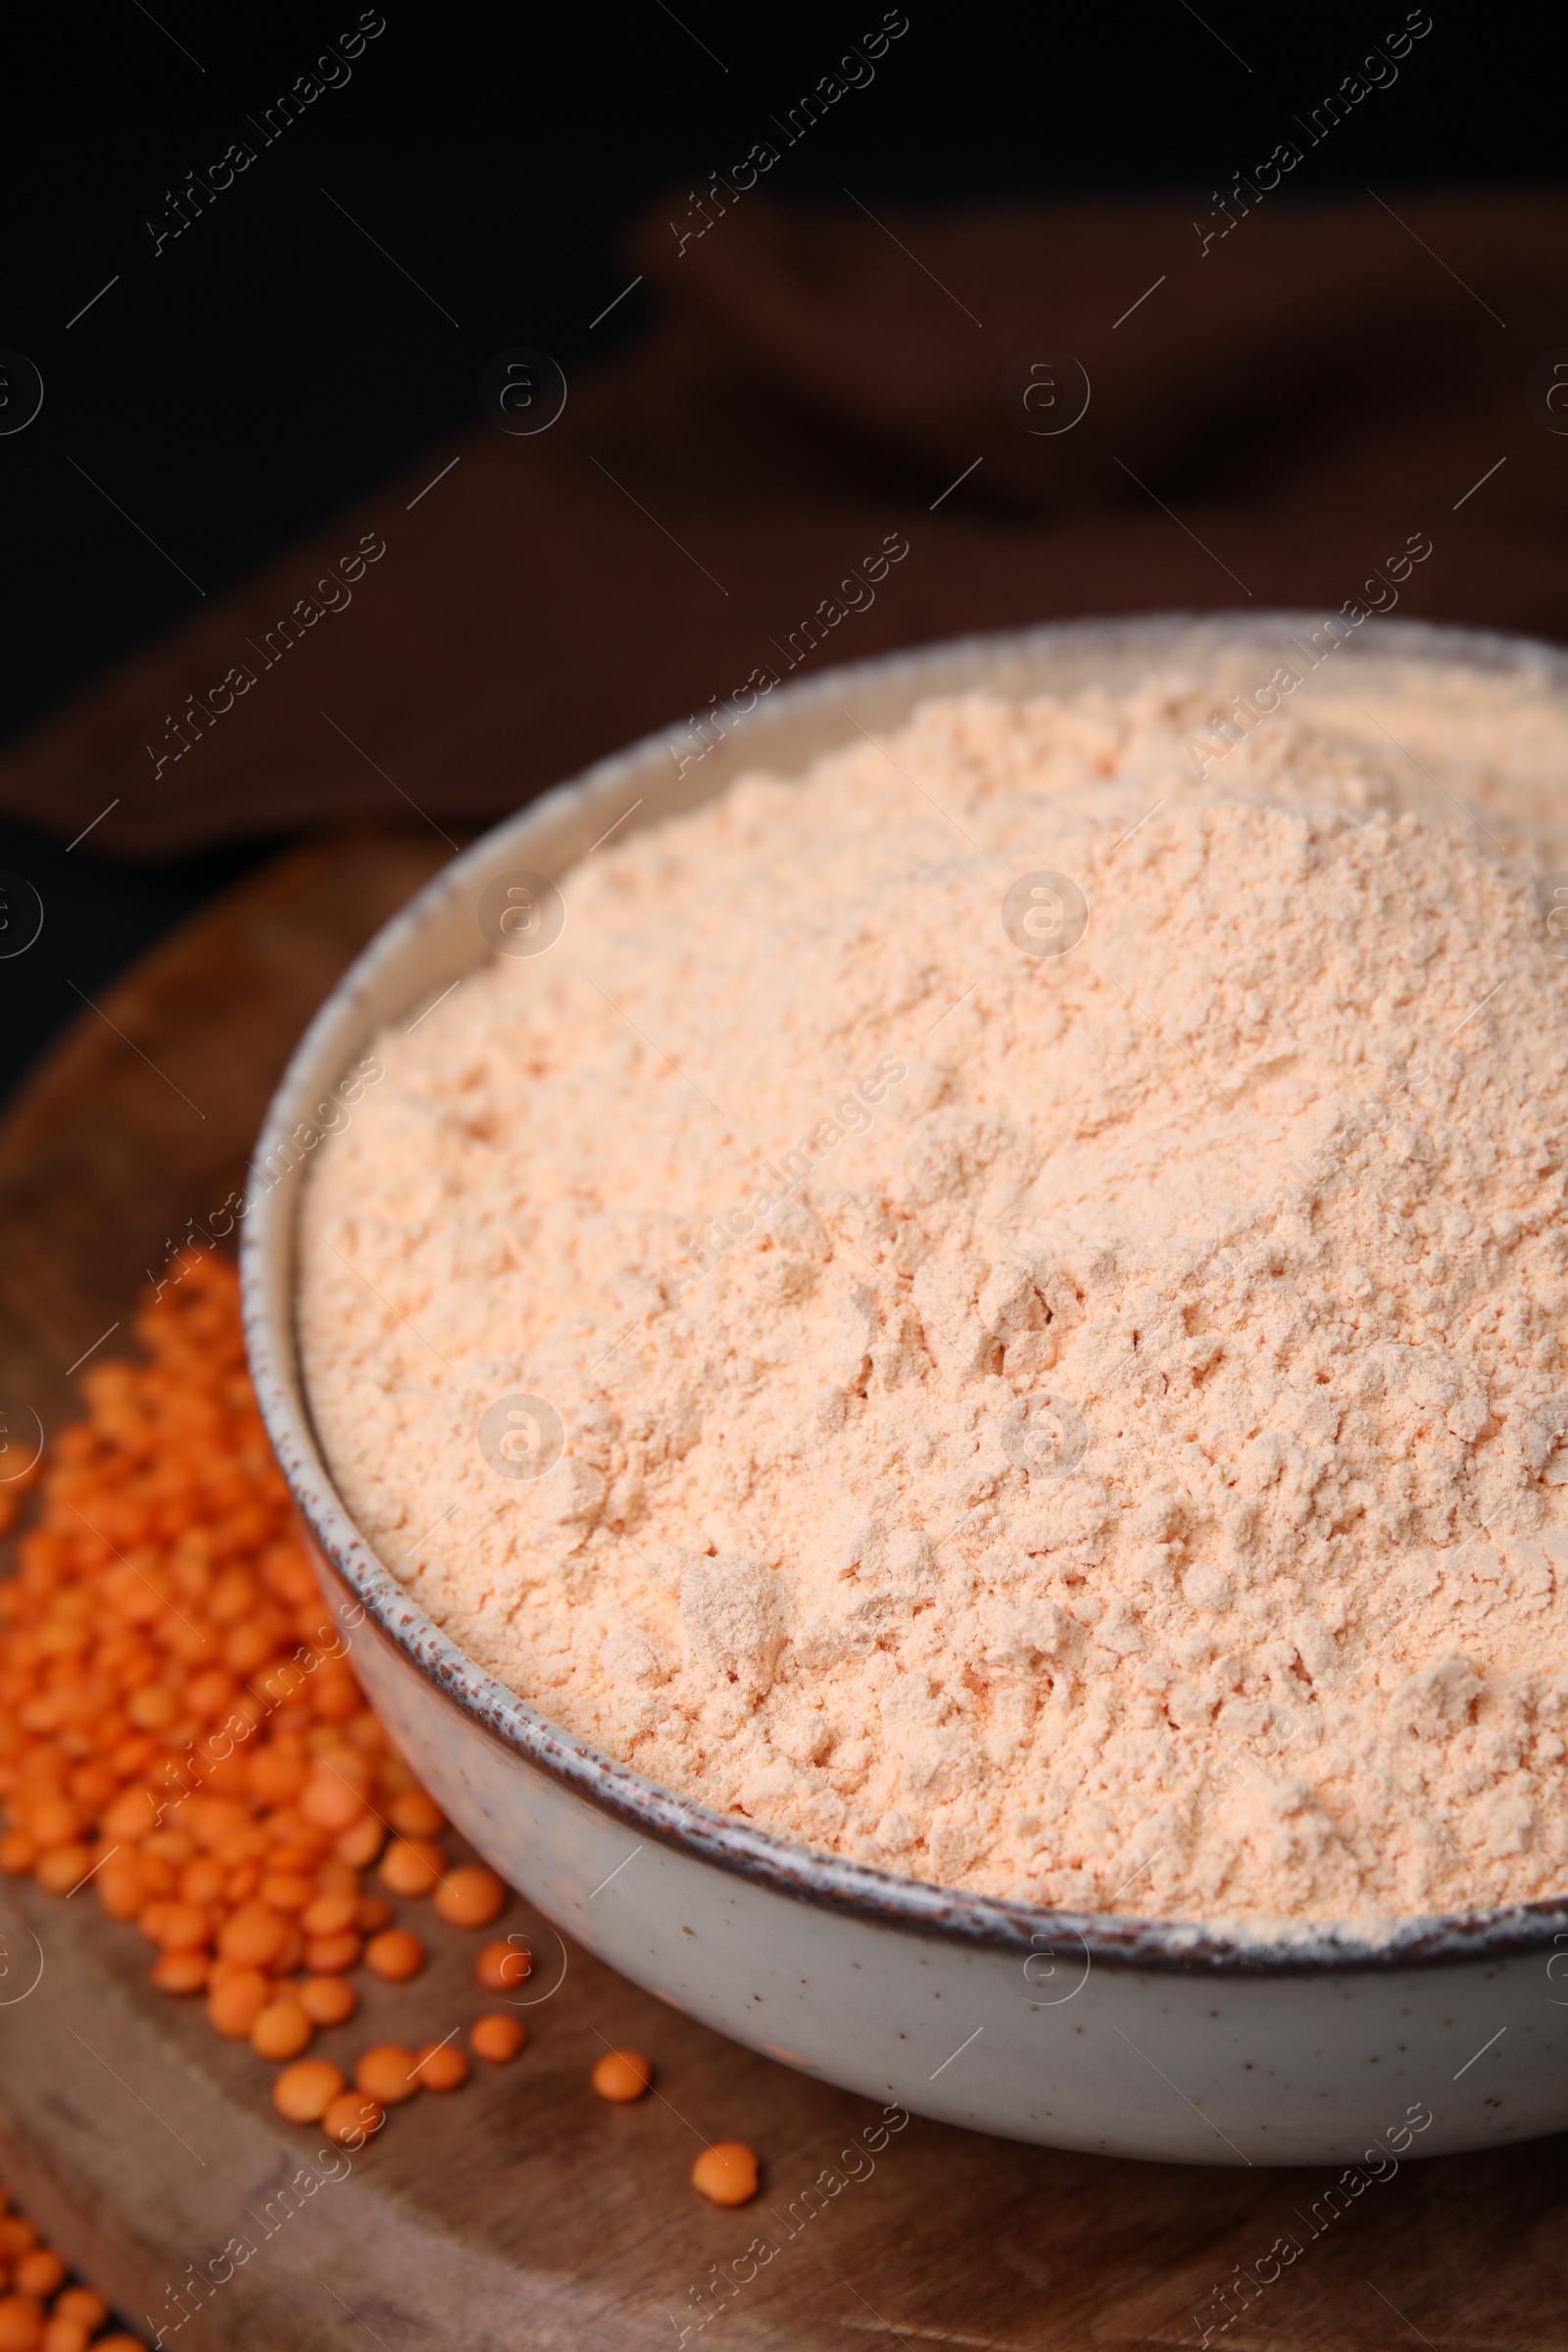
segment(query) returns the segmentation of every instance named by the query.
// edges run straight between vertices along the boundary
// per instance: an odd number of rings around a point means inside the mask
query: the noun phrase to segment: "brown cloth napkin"
[[[514,436],[483,419],[52,716],[0,764],[0,809],[70,838],[117,798],[94,848],[146,858],[343,818],[422,816],[442,827],[490,818],[645,731],[667,726],[673,760],[700,746],[687,715],[890,647],[1060,616],[1153,609],[1339,608],[1416,534],[1433,550],[1397,588],[1399,613],[1567,636],[1568,416],[1546,401],[1556,344],[1568,345],[1568,198],[1554,191],[1267,199],[1066,201],[940,213],[792,206],[743,192],[706,226],[687,199],[647,217],[631,234],[629,262],[659,305],[657,324],[613,361],[574,373],[564,411],[549,430]],[[1089,407],[1067,431],[1036,432],[1078,405],[1082,382],[1059,360],[1023,394],[1040,354],[1071,355],[1088,377]]]

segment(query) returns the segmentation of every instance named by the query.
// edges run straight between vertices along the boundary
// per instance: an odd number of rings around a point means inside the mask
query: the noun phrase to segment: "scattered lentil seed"
[[[29,2298],[8,2294],[0,2297],[0,2352],[36,2352],[41,2342],[44,2322],[41,2308]]]
[[[13,2283],[18,2292],[39,2301],[49,2298],[64,2284],[67,2277],[67,2265],[53,2249],[40,2245],[29,2251],[15,2266]]]
[[[393,1829],[404,1837],[435,1839],[448,1825],[438,1806],[422,1788],[415,1786],[393,1793],[386,1807],[386,1813]]]
[[[440,1917],[454,1925],[474,1929],[489,1925],[505,1908],[508,1893],[504,1883],[496,1873],[481,1865],[464,1865],[451,1870],[434,1889],[433,1906]]]
[[[616,2049],[605,2053],[591,2070],[591,2085],[601,2098],[613,2103],[628,2103],[642,2097],[651,2086],[653,2070],[650,2061],[639,2052],[629,2049]]]
[[[164,1952],[151,1971],[151,1980],[160,1989],[172,1994],[189,1994],[203,1989],[207,1984],[211,1965],[207,1954],[197,1951],[180,1950]]]
[[[271,2002],[257,2015],[251,2030],[250,2042],[260,2056],[275,2061],[291,2060],[300,2056],[314,2038],[315,2028],[304,2008],[292,1996]]]
[[[529,1977],[532,1970],[532,1955],[520,1945],[510,1940],[496,1940],[483,1947],[476,1960],[474,1975],[482,1988],[496,1992],[510,1991]]]
[[[329,2104],[344,2091],[345,2080],[342,2070],[327,2060],[310,2058],[286,2067],[273,2083],[273,2101],[279,2113],[292,2123],[316,2123],[323,2117]]]
[[[328,2027],[345,2022],[357,2012],[359,2001],[357,1991],[340,1976],[306,1977],[294,1986],[295,1996],[311,2021],[318,2027]]]
[[[424,1966],[425,1952],[423,1944],[408,1930],[393,1928],[371,1937],[365,1947],[364,1960],[372,1972],[387,1982],[401,1983],[417,1974]]]
[[[385,2120],[384,2110],[373,2096],[355,2090],[344,2092],[332,2100],[321,2118],[321,2127],[326,2136],[337,2144],[353,2148],[362,2146],[367,2137],[381,2128]]]
[[[428,1840],[398,1838],[388,1845],[379,1865],[379,1877],[393,1893],[405,1896],[415,1896],[426,1893],[435,1886],[445,1868],[446,1857],[442,1849]]]
[[[466,2055],[454,2039],[441,2043],[426,2043],[416,2055],[416,2075],[419,2084],[432,2091],[446,2091],[459,2087],[467,2081],[471,2070]]]
[[[355,2085],[361,2091],[368,2094],[386,2108],[414,2098],[421,2086],[421,2080],[415,2075],[416,2055],[412,2050],[398,2044],[384,2043],[373,2046],[363,2055],[355,2070]]]
[[[705,2150],[696,2160],[691,2173],[692,2184],[712,2203],[722,2206],[739,2206],[756,2195],[759,2185],[758,2160],[754,2151],[743,2142],[720,2142]]]
[[[526,2041],[526,2030],[519,2021],[508,2016],[493,2013],[480,2018],[469,2030],[469,2041],[476,2055],[494,2064],[506,2063],[516,2055]]]
[[[249,2039],[253,2027],[273,1996],[270,1981],[259,1971],[243,1971],[220,1984],[209,1984],[207,2008],[209,2020],[217,2032],[230,2039]]]
[[[58,2297],[54,2306],[54,2318],[78,2324],[89,2335],[105,2324],[109,2315],[108,2307],[103,2298],[92,2290],[80,2285],[69,2285]]]

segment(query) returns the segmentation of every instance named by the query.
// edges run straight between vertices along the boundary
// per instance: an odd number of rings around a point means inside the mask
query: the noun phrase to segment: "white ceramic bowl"
[[[1543,2134],[1568,2125],[1568,1900],[1407,1922],[1383,1943],[1330,1931],[1269,1944],[1187,1925],[1056,1913],[915,1882],[804,1847],[684,1801],[549,1722],[462,1655],[380,1564],[333,1490],[300,1388],[293,1317],[295,1224],[314,1107],[379,1028],[486,958],[475,904],[487,881],[518,866],[560,877],[634,801],[639,824],[706,800],[748,765],[794,773],[861,726],[890,728],[929,696],[989,684],[1006,692],[1127,686],[1155,664],[1259,683],[1322,619],[1316,614],[1086,622],[956,643],[831,671],[775,691],[705,757],[677,772],[688,730],[649,739],[544,797],[453,860],[368,947],[318,1014],[288,1067],[259,1140],[242,1251],[251,1362],[266,1421],[369,1697],[442,1806],[480,1852],[551,1920],[628,1977],[724,2033],[842,2086],[950,2122],[1077,2149],[1203,2164],[1376,2163],[1376,2150],[1426,2155]],[[1568,701],[1568,659],[1523,641],[1372,621],[1332,655],[1334,689],[1408,686],[1454,662],[1516,678],[1525,694]]]

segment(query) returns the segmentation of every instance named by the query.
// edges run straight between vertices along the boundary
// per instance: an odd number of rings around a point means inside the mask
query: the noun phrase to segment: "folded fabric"
[[[337,820],[420,816],[443,829],[495,817],[602,754],[658,727],[690,747],[690,717],[772,681],[906,644],[1065,615],[1165,609],[1339,608],[1417,534],[1433,549],[1397,588],[1399,612],[1562,637],[1568,612],[1561,550],[1568,508],[1568,198],[1550,190],[1299,199],[1248,187],[1253,201],[1070,200],[948,212],[786,206],[756,191],[661,206],[631,231],[628,262],[657,303],[654,326],[611,361],[573,373],[564,413],[544,431],[501,430],[486,416],[148,650],[120,665],[18,743],[0,765],[0,810],[70,839],[115,799],[94,848],[144,858]]]

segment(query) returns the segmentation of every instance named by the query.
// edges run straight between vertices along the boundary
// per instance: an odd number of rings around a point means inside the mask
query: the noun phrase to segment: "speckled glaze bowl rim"
[[[523,1760],[636,1832],[756,1885],[869,1925],[1011,1954],[1076,1939],[1095,1963],[1131,1971],[1236,1979],[1353,1974],[1497,1962],[1568,1941],[1568,1897],[1384,1922],[1213,1924],[1049,1909],[913,1879],[808,1847],[679,1796],[549,1720],[475,1664],[413,1602],[356,1527],[323,1465],[303,1395],[293,1394],[293,1232],[301,1187],[286,1181],[263,1191],[265,1162],[298,1121],[318,1040],[356,1009],[453,896],[466,893],[512,830],[565,813],[578,799],[668,749],[668,729],[651,734],[503,818],[446,865],[376,933],[318,1010],[279,1082],[252,1155],[251,1214],[241,1241],[242,1302],[251,1367],[263,1418],[298,1511],[353,1609],[361,1605],[428,1685],[501,1751]],[[907,681],[910,706],[943,682],[921,677],[932,663],[1017,659],[1078,643],[1158,656],[1159,641],[1179,629],[1266,642],[1323,625],[1324,614],[1271,612],[1095,617],[947,641],[838,667],[777,690],[730,733],[752,737],[760,760],[773,711],[834,702],[861,687]],[[1418,622],[1370,620],[1340,651],[1525,676],[1568,692],[1568,655],[1537,640]],[[272,1307],[273,1254],[288,1251],[287,1329],[279,1329]]]

